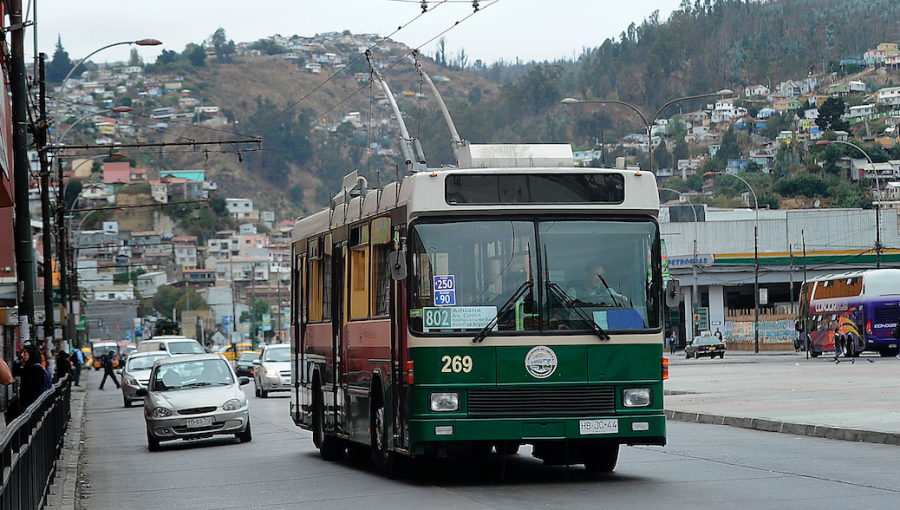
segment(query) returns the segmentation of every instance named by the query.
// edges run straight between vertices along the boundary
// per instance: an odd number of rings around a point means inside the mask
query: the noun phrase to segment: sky
[[[428,1],[429,11],[421,16],[420,0],[259,0],[253,1],[215,0],[120,0],[108,3],[78,2],[71,0],[23,0],[23,7],[37,4],[37,49],[52,58],[58,37],[72,60],[82,58],[101,47],[117,42],[151,38],[164,42],[161,46],[137,48],[146,63],[153,63],[163,49],[181,52],[189,42],[200,43],[221,27],[235,43],[255,41],[274,34],[310,36],[320,33],[349,30],[353,33],[374,33],[384,37],[396,32],[391,38],[412,47],[420,47],[425,54],[434,55],[442,31],[448,57],[455,56],[464,49],[470,64],[479,59],[486,64],[501,60],[539,61],[578,57],[583,47],[600,46],[606,38],[616,38],[632,22],[639,24],[657,9],[662,22],[679,6],[681,0],[631,0],[627,1],[573,0],[479,0],[480,10],[473,15],[472,0]],[[98,53],[90,59],[96,63],[128,60],[132,46],[120,45]],[[29,29],[26,36],[26,59],[34,53],[34,33]]]

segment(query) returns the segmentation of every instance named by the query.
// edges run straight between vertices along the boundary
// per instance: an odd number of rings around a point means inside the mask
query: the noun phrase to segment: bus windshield
[[[604,331],[657,329],[660,323],[659,254],[658,228],[652,221],[592,220],[567,220],[473,220],[415,224],[411,236],[412,260],[412,299],[409,324],[414,331],[422,333],[469,333],[479,331],[497,317],[494,331],[504,332],[583,331],[592,330],[591,320]]]

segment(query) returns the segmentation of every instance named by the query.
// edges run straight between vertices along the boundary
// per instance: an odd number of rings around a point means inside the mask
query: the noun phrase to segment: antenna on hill
[[[407,168],[411,172],[415,172],[421,170],[425,170],[426,160],[419,141],[410,137],[398,106],[394,97],[389,87],[379,71],[373,62],[371,53],[368,49],[365,54],[368,63],[372,72],[380,82],[384,91],[385,92],[400,126],[402,140],[400,146]],[[415,163],[413,160],[413,154],[416,158]]]
[[[452,140],[451,144],[452,150],[458,166],[459,163],[459,148],[469,144],[466,140],[461,139],[457,131],[447,108],[439,92],[431,79],[424,70],[419,59],[419,50],[414,50],[411,56],[406,57],[413,60],[416,70],[425,80],[431,89],[438,103],[450,131]]]

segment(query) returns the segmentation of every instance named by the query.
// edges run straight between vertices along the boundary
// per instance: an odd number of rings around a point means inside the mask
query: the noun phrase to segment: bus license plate
[[[213,421],[213,417],[205,417],[201,418],[187,419],[186,422],[186,428],[197,428],[208,427],[212,426]]]
[[[580,420],[580,434],[583,435],[608,434],[613,434],[618,433],[618,419],[610,419],[608,420]]]

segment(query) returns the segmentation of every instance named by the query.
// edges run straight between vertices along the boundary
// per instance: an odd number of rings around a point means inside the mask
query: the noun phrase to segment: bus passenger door
[[[346,315],[346,256],[347,244],[345,240],[335,243],[333,252],[332,289],[333,361],[332,385],[333,397],[333,409],[334,413],[332,418],[333,432],[344,433],[344,407],[346,400],[347,383],[346,378],[346,336],[347,332]]]
[[[405,377],[407,372],[406,325],[407,312],[406,287],[406,280],[395,280],[391,279],[391,304],[390,308],[392,335],[391,349],[392,365],[392,389],[394,436],[394,445],[404,448],[409,448],[408,435],[408,410],[409,388]],[[403,226],[394,226],[392,239],[401,240],[405,235],[405,230]],[[394,245],[394,249],[400,250],[400,243],[398,242]]]
[[[306,254],[295,255],[291,275],[291,303],[290,307],[291,315],[290,329],[291,355],[291,396],[290,409],[291,417],[295,424],[311,425],[310,414],[311,401],[308,394],[307,387],[309,375],[306,370],[304,338],[306,319]]]

